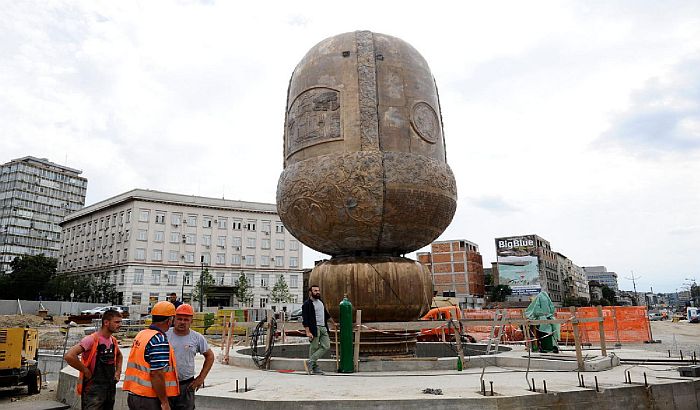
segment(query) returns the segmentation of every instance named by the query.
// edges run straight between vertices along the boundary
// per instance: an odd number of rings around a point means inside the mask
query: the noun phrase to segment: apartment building
[[[589,288],[583,268],[580,267],[575,264],[567,257],[559,252],[555,252],[557,259],[557,263],[558,275],[562,282],[562,296],[565,298],[580,298],[582,297],[590,300]]]
[[[418,261],[427,266],[431,271],[434,289],[438,296],[457,297],[460,301],[460,305],[464,308],[482,307],[484,295],[484,274],[482,257],[477,244],[463,239],[459,240],[438,241],[431,243],[431,252],[417,252]]]
[[[233,295],[240,276],[245,275],[252,288],[254,299],[251,307],[293,307],[302,302],[302,246],[287,230],[278,217],[275,204],[246,202],[136,189],[89,206],[66,217],[61,224],[64,234],[58,265],[59,272],[74,275],[95,275],[112,281],[116,286],[122,304],[134,306],[134,311],[144,312],[157,301],[174,291],[189,301],[203,270],[207,269],[216,282],[206,300],[207,306],[236,306],[238,302]],[[290,304],[272,304],[269,295],[280,275],[284,278],[294,299]]]
[[[61,244],[61,229],[59,224],[69,213],[77,211],[84,206],[88,179],[80,176],[82,171],[30,156],[25,156],[0,165],[0,274],[10,271],[10,263],[16,256],[44,254],[49,257],[58,258]]]

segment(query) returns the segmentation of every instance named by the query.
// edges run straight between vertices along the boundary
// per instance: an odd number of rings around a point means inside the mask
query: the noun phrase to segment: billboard
[[[495,239],[497,258],[500,285],[508,285],[512,290],[512,295],[537,295],[541,290],[538,263],[536,240],[534,235],[527,235],[523,236],[519,236],[499,238]]]

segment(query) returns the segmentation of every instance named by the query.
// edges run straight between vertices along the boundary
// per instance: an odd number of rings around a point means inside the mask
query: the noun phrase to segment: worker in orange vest
[[[123,390],[129,392],[127,402],[129,409],[148,410],[170,410],[168,398],[179,396],[179,387],[175,355],[165,333],[170,327],[176,312],[173,304],[167,301],[162,301],[155,304],[151,312],[152,316],[152,324],[149,328],[139,332],[134,340],[128,359],[123,386]]]
[[[81,408],[85,410],[113,410],[116,392],[116,384],[120,377],[122,364],[122,354],[119,349],[117,341],[113,334],[121,328],[122,315],[116,310],[108,310],[101,317],[101,329],[85,337],[81,341],[66,352],[64,358],[69,365],[79,371],[76,391],[81,398]]]

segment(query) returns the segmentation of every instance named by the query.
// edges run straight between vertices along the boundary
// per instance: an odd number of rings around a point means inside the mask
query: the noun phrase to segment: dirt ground
[[[637,345],[642,349],[663,352],[667,352],[671,350],[672,357],[676,357],[680,356],[680,351],[683,351],[684,358],[689,357],[694,351],[699,358],[700,356],[700,324],[696,323],[689,323],[685,321],[673,323],[669,320],[664,321],[652,321],[651,324],[653,339],[662,341],[659,343]]]

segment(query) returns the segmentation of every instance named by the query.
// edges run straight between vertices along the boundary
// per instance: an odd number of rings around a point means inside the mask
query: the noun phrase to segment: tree
[[[202,271],[200,279],[196,284],[192,293],[192,297],[193,301],[203,303],[210,289],[215,283],[214,279],[209,272],[207,267]]]
[[[253,297],[252,287],[247,278],[245,274],[240,274],[238,281],[238,285],[234,293],[235,296],[238,301],[239,305],[252,305]]]
[[[111,304],[117,304],[118,300],[118,295],[115,284],[111,283],[106,275],[95,277],[84,275],[75,276],[61,275],[55,275],[48,283],[46,289],[47,298],[65,301],[71,300],[71,292],[74,295],[73,300],[83,302],[93,302]]]
[[[289,290],[289,288],[285,280],[283,275],[279,275],[277,280],[269,296],[272,303],[285,303],[290,302],[293,298]]]
[[[36,300],[41,297],[45,299],[46,293],[47,285],[52,277],[56,274],[57,259],[41,255],[25,255],[17,257],[10,263],[12,271],[1,278],[0,283],[0,298],[5,299],[17,299]]]
[[[507,285],[499,285],[493,287],[490,294],[490,302],[502,302],[506,301],[507,296],[512,294],[511,288]]]
[[[602,288],[602,292],[603,300],[606,300],[608,303],[608,305],[617,305],[616,296],[615,291],[609,287],[603,284]]]

